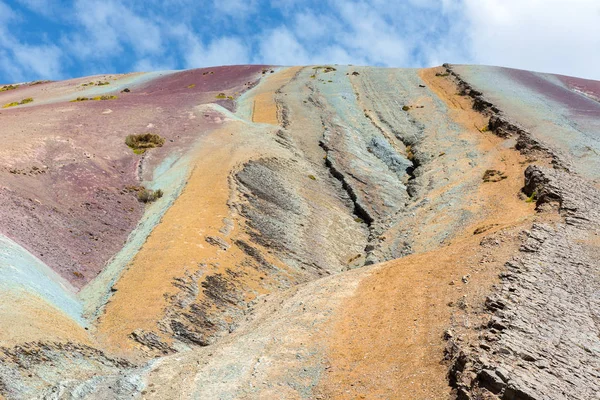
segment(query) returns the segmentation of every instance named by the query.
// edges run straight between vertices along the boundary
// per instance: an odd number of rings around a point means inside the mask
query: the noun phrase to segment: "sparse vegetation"
[[[80,85],[85,87],[88,86],[101,86],[108,85],[111,83],[107,81],[99,81],[95,82],[91,82]]]
[[[449,73],[445,72],[447,73],[439,73],[439,72],[435,74],[435,76],[440,77],[445,77],[449,76]]]
[[[402,108],[403,111],[407,111],[410,110],[410,107],[406,105],[405,104]]]
[[[128,135],[125,140],[125,144],[133,150],[137,154],[143,154],[148,148],[162,147],[165,141],[166,140],[157,134],[149,133],[142,134],[136,134]]]
[[[118,97],[113,95],[104,95],[102,96],[97,96],[92,98],[86,97],[77,97],[76,99],[69,101],[72,102],[77,102],[94,100],[95,101],[114,100],[118,99]]]
[[[499,225],[497,224],[487,224],[489,225],[484,225],[479,227],[475,229],[473,233],[474,235],[478,235],[487,231]]]
[[[8,103],[2,106],[2,108],[7,108],[25,104],[33,102],[35,100],[32,98],[27,98],[23,99],[19,102],[14,102]]]
[[[486,170],[483,176],[483,182],[498,182],[507,178],[507,177],[502,171],[494,170]]]
[[[146,203],[150,203],[155,201],[163,196],[163,192],[161,189],[155,190],[143,188],[137,192],[137,197],[140,202]]]
[[[312,175],[308,175],[308,178],[312,180],[316,180],[316,177],[315,176],[311,174]]]
[[[409,161],[413,161],[415,156],[411,145],[407,145],[405,149],[406,153],[406,157]]]
[[[197,85],[193,84],[191,84],[186,87],[189,89],[191,89],[195,87]]]
[[[536,191],[532,191],[534,192],[527,198],[526,202],[528,203],[532,203],[536,201],[537,196],[537,192]]]
[[[312,68],[317,71],[319,70],[323,70],[324,74],[325,73],[336,71],[336,68],[335,68],[331,66],[316,66]]]
[[[226,99],[227,97],[225,93],[218,93],[220,94],[216,95],[216,98],[219,99]]]
[[[20,86],[18,85],[5,85],[1,87],[0,88],[0,92],[8,91],[10,90],[14,90],[18,88]]]

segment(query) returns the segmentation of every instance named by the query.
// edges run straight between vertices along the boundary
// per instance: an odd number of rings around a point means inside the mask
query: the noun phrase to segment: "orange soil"
[[[231,237],[218,231],[224,226],[223,219],[228,217],[239,227],[239,222],[228,205],[230,198],[229,175],[242,164],[251,159],[276,155],[274,148],[259,136],[270,133],[239,121],[227,121],[220,129],[210,132],[202,139],[200,148],[194,158],[194,167],[185,188],[155,228],[138,254],[115,286],[116,291],[106,306],[103,314],[97,322],[97,332],[99,340],[104,341],[109,349],[124,356],[140,346],[127,337],[136,329],[158,333],[157,324],[163,318],[168,302],[167,298],[177,293],[178,289],[172,283],[174,278],[184,276],[186,271],[193,274],[201,268],[205,276],[224,272],[228,268],[239,270],[238,264],[246,255],[234,245],[226,251],[209,244],[205,240],[207,236],[216,236],[232,244],[232,238],[246,239],[235,225]],[[247,293],[249,300],[265,291],[259,282],[265,283],[270,278],[253,268],[245,268],[243,281],[254,293]],[[267,83],[261,84],[261,88],[278,88],[291,74],[287,70],[268,77]],[[263,120],[277,118],[271,107],[267,112],[261,113]],[[260,94],[265,98],[274,94],[273,89]],[[168,343],[171,339],[166,335],[162,338]]]
[[[0,339],[0,346],[11,347],[23,343],[39,341],[52,342],[76,342],[88,345],[93,344],[87,332],[69,317],[40,298],[25,292],[9,291],[0,294]]]
[[[484,168],[502,170],[508,179],[494,183],[482,183],[473,197],[473,202],[465,207],[478,215],[478,221],[467,228],[446,247],[384,263],[362,281],[354,296],[347,301],[341,314],[332,323],[327,357],[330,366],[317,391],[327,398],[439,399],[449,397],[450,391],[446,377],[447,367],[442,364],[444,344],[443,335],[457,310],[447,305],[463,302],[480,305],[507,259],[518,250],[518,232],[521,227],[529,226],[534,217],[534,205],[526,202],[519,195],[526,165],[522,156],[505,145],[505,140],[479,130],[488,123],[483,116],[472,110],[470,99],[455,95],[457,87],[449,80],[434,76],[438,69],[427,69],[420,72],[421,79],[449,106],[451,117],[465,128],[464,134],[478,136],[480,149],[486,152],[493,152],[493,161]],[[487,234],[503,238],[500,245],[490,250],[478,244]],[[473,235],[475,228],[490,225],[494,227],[481,235]],[[463,283],[461,277],[469,275],[467,284]],[[471,318],[466,314],[462,323]],[[482,173],[478,168],[473,173]]]
[[[265,90],[254,95],[252,122],[263,123],[276,125],[280,123],[279,118],[277,105],[275,101],[275,93],[273,90],[273,86],[281,87],[292,78],[302,67],[291,67],[293,68],[288,68],[270,77],[268,85],[262,85],[256,89],[260,90],[258,91]]]

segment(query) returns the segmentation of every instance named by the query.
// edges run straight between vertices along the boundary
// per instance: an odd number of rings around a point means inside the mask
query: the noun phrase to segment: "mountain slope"
[[[0,308],[2,318],[12,323],[0,330],[0,393],[9,398],[428,398],[495,396],[502,398],[590,398],[598,368],[598,215],[597,146],[600,135],[594,82],[490,67],[450,66],[421,70],[334,66],[297,67],[235,66],[175,72],[105,76],[18,86],[0,93],[0,103],[9,105],[0,114],[3,123],[1,228],[0,293],[10,307]],[[142,150],[126,146],[127,135],[158,134],[159,146]],[[160,189],[164,195],[147,204],[137,200]],[[555,350],[545,352],[543,343],[555,339]],[[575,334],[568,327],[585,326]]]

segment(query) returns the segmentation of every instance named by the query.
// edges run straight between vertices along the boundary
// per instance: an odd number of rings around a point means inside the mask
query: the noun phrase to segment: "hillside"
[[[600,82],[496,67],[449,65],[428,69],[392,69],[335,65],[299,67],[241,66],[86,77],[66,81],[13,84],[0,87],[0,271],[0,398],[97,399],[356,399],[592,399],[600,393]]]

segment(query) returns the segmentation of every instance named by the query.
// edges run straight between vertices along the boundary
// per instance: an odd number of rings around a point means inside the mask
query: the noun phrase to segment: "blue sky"
[[[420,67],[438,65],[444,62],[498,65],[600,79],[600,2],[596,0],[300,0],[128,0],[0,0],[0,83],[45,79],[59,79],[103,73],[118,73],[143,70],[178,69],[230,64],[254,63],[284,65],[328,63],[404,67]]]

